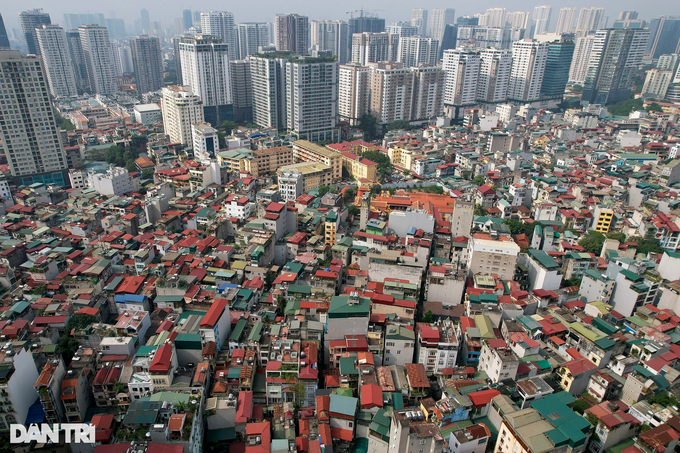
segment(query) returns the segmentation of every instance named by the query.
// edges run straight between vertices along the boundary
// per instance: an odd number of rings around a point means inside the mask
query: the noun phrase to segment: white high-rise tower
[[[565,7],[560,9],[558,20],[556,28],[555,33],[559,34],[566,33],[572,33],[574,30],[574,21],[576,12],[576,8]]]
[[[531,35],[532,37],[538,34],[547,33],[549,25],[552,8],[551,6],[544,5],[540,6],[535,6],[532,17],[532,24]]]
[[[67,43],[66,34],[63,28],[56,25],[44,25],[36,30],[36,36],[47,75],[47,79],[52,95],[56,97],[65,96],[73,96],[77,95],[76,81]]]
[[[89,89],[93,92],[99,94],[111,94],[117,92],[116,73],[115,63],[112,46],[107,28],[96,25],[80,25],[79,31],[84,62],[88,80]]]
[[[18,50],[0,51],[0,84],[3,88],[4,99],[0,106],[0,118],[4,119],[0,127],[0,139],[15,183],[28,185],[37,182],[49,184],[67,185],[68,178],[66,175],[67,161],[54,115],[45,72],[40,56],[31,55],[22,57]]]
[[[549,47],[547,42],[539,42],[533,39],[525,39],[512,44],[512,67],[509,84],[508,95],[509,99],[519,101],[534,101],[540,99],[540,90],[547,61]]]
[[[228,50],[229,58],[233,60],[238,58],[238,50],[236,42],[234,16],[231,12],[219,11],[208,11],[206,12],[201,12],[201,30],[204,35],[209,35],[219,37],[222,41],[228,45]]]

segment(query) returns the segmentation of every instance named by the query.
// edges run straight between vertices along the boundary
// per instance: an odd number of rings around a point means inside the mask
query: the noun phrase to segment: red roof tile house
[[[637,418],[625,411],[629,410],[627,405],[619,401],[605,401],[586,410],[585,413],[594,415],[599,420],[596,428],[597,440],[593,439],[593,450],[599,451],[603,451],[617,444],[638,434],[641,423]]]
[[[168,387],[173,384],[174,372],[178,367],[178,362],[174,344],[172,343],[165,343],[156,350],[149,366],[149,372],[151,379],[154,388],[163,387]]]
[[[203,345],[210,341],[215,341],[217,345],[217,349],[220,350],[227,340],[231,330],[231,322],[228,301],[225,299],[215,299],[213,303],[208,311],[201,321],[199,327],[199,331]]]
[[[590,378],[597,370],[597,366],[587,359],[581,356],[562,365],[557,371],[557,378],[560,385],[568,392],[573,395],[579,395],[587,390]]]
[[[667,424],[662,424],[657,427],[649,430],[639,435],[635,445],[638,448],[643,452],[648,453],[672,453],[678,444],[680,437],[677,431]],[[674,420],[670,419],[668,423]]]
[[[247,424],[246,429],[246,442],[245,453],[271,453],[271,435],[270,422],[266,421],[264,422]]]

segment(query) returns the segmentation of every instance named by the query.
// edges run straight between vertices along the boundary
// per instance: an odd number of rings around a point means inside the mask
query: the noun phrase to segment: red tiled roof
[[[201,327],[214,327],[217,322],[222,315],[223,312],[228,303],[227,299],[215,299],[213,303],[208,311],[201,321],[200,324]]]

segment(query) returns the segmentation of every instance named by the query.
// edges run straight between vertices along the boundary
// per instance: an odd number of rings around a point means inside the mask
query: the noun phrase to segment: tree
[[[444,189],[441,186],[437,185],[431,185],[426,187],[425,188],[424,186],[423,191],[427,193],[442,194],[444,193]]]
[[[639,99],[630,98],[616,103],[611,105],[607,106],[609,113],[614,116],[628,116],[631,112],[635,110],[639,110],[643,108],[643,101]]]
[[[219,131],[217,132],[218,138],[218,145],[219,149],[225,149],[227,148],[226,139],[226,134],[223,132]]]
[[[590,413],[587,413],[585,417],[588,422],[593,426],[597,426],[598,422],[599,424],[599,419],[594,414]]]
[[[540,222],[529,223],[525,223],[514,219],[509,219],[504,222],[509,228],[512,235],[521,234],[525,234],[529,236],[533,235],[533,231],[537,225],[543,226]]]
[[[130,139],[130,148],[133,153],[136,158],[140,150],[145,152],[147,143],[147,136],[143,135],[133,135]]]
[[[607,238],[616,240],[620,242],[620,243],[624,243],[626,240],[626,236],[624,233],[620,232],[611,232],[606,235]]]
[[[409,130],[412,128],[409,122],[405,120],[398,120],[392,122],[388,124],[388,129],[389,131],[400,130]]]
[[[665,407],[672,406],[678,406],[678,401],[675,397],[671,396],[665,391],[652,396],[647,401],[651,404],[657,403],[658,404]]]
[[[348,211],[349,215],[353,215],[354,216],[360,213],[360,209],[356,206],[355,205],[351,205],[348,207]]]
[[[67,336],[63,336],[59,338],[58,345],[62,355],[62,357],[66,365],[69,365],[73,356],[78,349],[79,348],[79,344],[77,340],[69,335]]]
[[[593,253],[596,255],[600,254],[604,243],[605,237],[602,233],[595,231],[590,231],[586,236],[579,241],[579,245],[581,245],[586,253]]]
[[[375,184],[377,185],[372,185],[370,191],[371,194],[375,194],[376,195],[381,193],[382,192],[382,188],[381,185],[379,185]]]
[[[647,112],[663,112],[663,110],[661,106],[657,103],[652,103],[646,108]]]
[[[474,215],[477,216],[484,216],[487,214],[486,210],[483,205],[475,204],[474,211]]]
[[[147,168],[143,170],[141,175],[141,179],[145,180],[146,179],[152,179],[155,172],[156,171],[152,168]]]
[[[637,253],[641,253],[645,255],[651,252],[654,253],[663,253],[664,249],[660,245],[659,240],[653,238],[632,237],[628,238],[628,242],[633,242],[637,244]]]
[[[361,154],[362,157],[376,163],[378,165],[377,170],[381,177],[383,177],[391,172],[393,167],[389,158],[386,154],[380,151],[374,150],[366,151]]]
[[[343,196],[344,202],[346,204],[353,203],[356,197],[356,191],[354,188],[348,187],[350,188],[345,189]]]
[[[575,286],[580,286],[581,282],[581,278],[576,277],[572,277],[572,278],[563,280],[561,285],[563,288]]]
[[[432,323],[434,320],[434,318],[432,310],[428,309],[423,316],[421,320],[422,322],[427,323]]]
[[[91,315],[85,314],[77,314],[72,317],[67,326],[65,331],[69,332],[73,329],[77,330],[76,331],[84,329],[95,322],[96,322],[96,317]]]
[[[408,170],[403,170],[402,173],[404,176],[408,176],[410,175],[410,171]]]
[[[227,120],[223,122],[221,126],[227,134],[231,134],[231,130],[238,129],[238,124],[232,121]]]
[[[579,414],[582,415],[586,409],[589,409],[591,405],[586,401],[583,399],[578,399],[572,404],[572,409]]]
[[[363,132],[363,139],[369,142],[375,138],[377,134],[377,118],[370,113],[364,113],[360,118],[358,126]]]
[[[573,92],[582,92],[583,90],[583,86],[577,84],[573,86],[572,89]]]
[[[318,187],[318,196],[321,197],[330,191],[330,187],[323,185],[322,185]]]
[[[486,179],[483,175],[476,175],[473,180],[473,183],[478,186],[480,186],[484,184]]]

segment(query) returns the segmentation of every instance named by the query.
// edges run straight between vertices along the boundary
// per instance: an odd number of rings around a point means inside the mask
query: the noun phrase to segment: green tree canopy
[[[377,119],[373,114],[369,113],[364,113],[361,117],[359,121],[358,127],[363,131],[363,140],[371,142],[377,135]]]
[[[480,186],[484,184],[486,179],[483,175],[476,175],[473,180],[473,183],[478,186]]]
[[[348,212],[349,214],[354,216],[360,213],[360,209],[356,206],[354,205],[350,205],[348,208]]]
[[[227,134],[231,134],[232,129],[238,129],[238,124],[232,121],[227,120],[223,122],[221,126],[225,131]]]
[[[586,236],[579,241],[579,245],[583,247],[585,252],[589,253],[593,253],[596,255],[600,254],[604,243],[605,237],[602,233],[595,231],[590,231]]]
[[[405,120],[398,120],[392,122],[388,124],[388,129],[389,131],[400,130],[411,130],[412,128],[409,122]]]
[[[328,186],[322,185],[318,187],[318,196],[321,197],[330,191],[330,187]]]
[[[152,168],[147,168],[143,170],[141,175],[141,179],[152,179],[155,172],[156,171]]]
[[[380,151],[373,150],[362,152],[361,156],[369,160],[374,162],[378,165],[377,169],[379,174],[383,177],[391,172],[393,167],[389,158],[387,155]]]
[[[483,205],[477,204],[475,204],[474,211],[474,215],[477,216],[484,216],[488,213],[487,212]]]
[[[585,410],[590,408],[591,406],[588,402],[583,399],[578,399],[572,404],[572,409],[579,414],[583,415],[583,414]]]
[[[353,203],[356,197],[356,189],[350,187],[346,189],[345,189],[344,193],[343,198],[345,204],[349,204]]]
[[[611,233],[607,233],[606,237],[610,239],[613,239],[618,241],[623,244],[626,240],[626,236],[624,233],[620,232],[609,232]]]
[[[651,252],[656,253],[663,253],[665,249],[660,246],[659,240],[653,238],[631,237],[627,241],[637,243],[637,253],[641,253],[645,255]]]
[[[434,320],[434,318],[432,310],[428,309],[424,314],[421,320],[423,322],[428,323],[432,323]]]
[[[661,106],[657,103],[652,103],[646,108],[647,112],[663,112],[663,110]]]
[[[66,328],[67,331],[72,331],[70,330],[75,329],[76,331],[84,329],[90,325],[96,322],[96,317],[91,315],[85,314],[77,314],[71,318]]]

